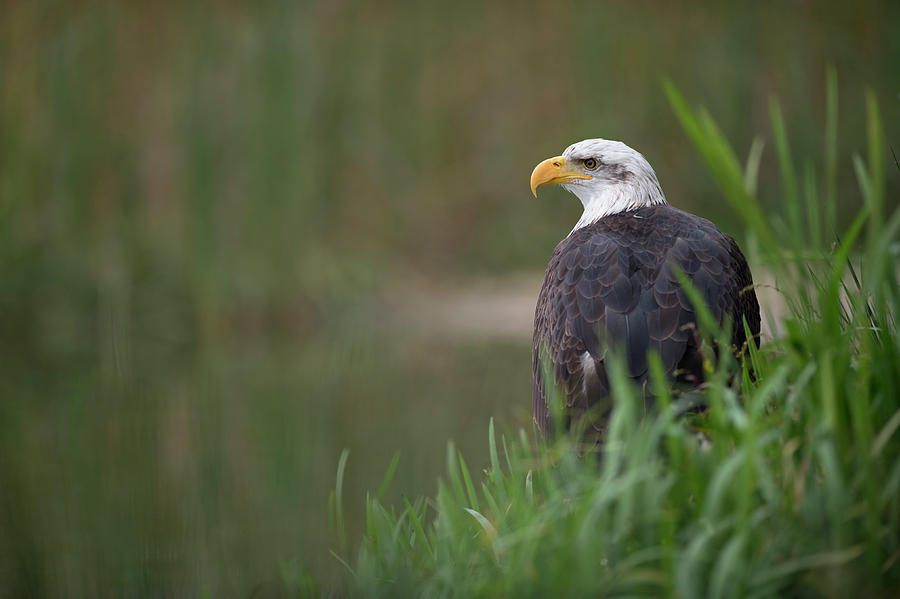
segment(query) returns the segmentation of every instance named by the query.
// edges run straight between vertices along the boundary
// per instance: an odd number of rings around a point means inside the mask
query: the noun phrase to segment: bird
[[[533,419],[540,432],[551,432],[551,398],[562,397],[565,428],[587,416],[601,440],[612,409],[608,368],[611,352],[619,352],[626,374],[650,399],[648,353],[657,353],[673,387],[692,389],[704,384],[704,346],[697,327],[697,310],[679,282],[679,269],[700,294],[719,325],[731,322],[731,346],[736,355],[746,351],[749,341],[759,346],[760,312],[750,268],[736,241],[705,218],[669,206],[655,172],[643,155],[622,142],[597,138],[573,143],[561,154],[538,163],[529,180],[534,197],[540,187],[559,184],[582,202],[585,210],[573,229],[556,247],[549,261],[535,308],[532,357]],[[745,334],[744,321],[752,339]]]

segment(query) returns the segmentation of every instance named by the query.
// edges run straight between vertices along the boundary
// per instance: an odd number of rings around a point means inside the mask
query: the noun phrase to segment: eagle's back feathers
[[[745,318],[757,344],[760,327],[759,309],[748,265],[736,243],[707,220],[663,204],[610,215],[575,230],[556,247],[548,266],[536,308],[533,353],[533,404],[535,421],[543,431],[549,429],[549,409],[541,363],[543,354],[549,362],[555,379],[566,397],[568,420],[590,411],[607,413],[609,389],[605,358],[612,347],[621,352],[627,362],[627,372],[638,384],[648,381],[647,351],[655,351],[672,379],[698,385],[703,379],[703,358],[696,328],[696,310],[679,284],[673,266],[680,268],[700,293],[719,323],[732,319],[732,345],[740,350],[747,342],[742,322]]]

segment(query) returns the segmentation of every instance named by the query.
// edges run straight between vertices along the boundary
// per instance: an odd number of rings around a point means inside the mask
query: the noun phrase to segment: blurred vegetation
[[[428,492],[434,484],[448,437],[478,460],[483,424],[489,415],[529,422],[530,342],[418,339],[379,313],[381,295],[404,279],[463,282],[469,277],[542,270],[552,248],[578,217],[579,203],[559,192],[537,202],[528,194],[527,177],[536,162],[587,136],[622,139],[648,156],[673,204],[703,214],[743,240],[743,226],[692,152],[658,85],[664,75],[711,110],[743,160],[757,131],[768,130],[770,95],[781,98],[792,150],[819,163],[825,103],[825,64],[836,65],[842,94],[835,190],[856,189],[849,156],[865,147],[864,85],[884,101],[884,137],[897,140],[897,83],[900,79],[900,8],[895,2],[689,7],[685,3],[328,3],[72,2],[0,2],[0,555],[0,594],[90,595],[109,588],[128,594],[189,592],[242,593],[281,583],[282,567],[329,576],[324,508],[340,450],[349,446],[354,457],[347,472],[347,498],[375,486],[395,450],[403,451],[394,493]],[[777,165],[767,151],[758,171],[763,211],[781,208]],[[856,208],[837,203],[835,221],[845,224]],[[888,177],[885,214],[896,196],[897,178]]]

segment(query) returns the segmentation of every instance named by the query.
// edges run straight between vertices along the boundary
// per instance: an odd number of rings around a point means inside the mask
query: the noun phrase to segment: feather
[[[673,379],[698,385],[703,379],[703,360],[697,336],[695,308],[673,273],[676,266],[684,272],[708,303],[714,317],[721,322],[728,318],[740,323],[745,318],[757,343],[760,327],[759,309],[749,268],[736,243],[707,220],[662,204],[608,215],[576,229],[558,245],[550,261],[536,306],[533,352],[533,398],[534,420],[542,430],[549,430],[549,416],[541,356],[543,346],[548,350],[553,381],[566,395],[566,404],[571,411],[566,421],[581,416],[602,402],[607,407],[609,389],[605,360],[609,349],[620,348],[627,361],[628,373],[638,384],[648,381],[647,352],[657,352],[666,371]],[[743,326],[733,326],[732,343],[740,349],[746,342]]]

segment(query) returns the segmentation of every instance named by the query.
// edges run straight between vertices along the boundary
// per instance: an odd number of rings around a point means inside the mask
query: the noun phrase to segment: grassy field
[[[900,4],[887,0],[771,7],[726,2],[704,7],[652,2],[304,2],[0,1],[0,596],[276,595],[308,575],[326,590],[345,570],[331,555],[326,506],[343,449],[350,450],[343,486],[348,545],[366,529],[365,490],[377,488],[396,451],[402,455],[382,502],[401,507],[402,497],[433,496],[450,438],[476,472],[491,461],[484,435],[491,416],[511,432],[530,423],[530,335],[497,338],[457,335],[451,317],[424,327],[386,309],[406,289],[469,289],[473,279],[501,287],[520,277],[539,277],[554,246],[578,218],[579,202],[557,189],[535,201],[526,182],[534,163],[587,136],[622,139],[648,156],[672,204],[710,218],[739,240],[761,269],[796,251],[775,149],[788,145],[799,159],[790,166],[802,221],[821,218],[807,249],[831,260],[832,231],[846,231],[860,206],[854,154],[867,155],[867,85],[881,102],[885,147],[900,137],[895,86],[900,77]],[[734,166],[705,168],[659,87],[664,76],[715,115],[743,164],[758,132],[765,142],[754,197],[774,240],[717,185],[723,175],[734,185]],[[898,180],[885,157],[883,216],[866,222],[884,224],[896,205]],[[790,144],[777,140],[769,124],[771,96],[779,97]],[[840,106],[828,104],[826,65],[839,72]],[[781,273],[777,285],[799,290],[799,275]],[[867,223],[852,255],[857,261],[870,236]],[[822,125],[834,110],[842,116],[826,134]],[[807,193],[828,209],[807,211]],[[823,137],[840,141],[823,156]],[[356,564],[350,546],[339,554]]]
[[[825,171],[797,179],[779,104],[771,103],[773,133],[783,184],[784,212],[764,217],[755,193],[756,153],[742,166],[707,111],[690,109],[673,85],[665,89],[683,126],[735,210],[741,215],[759,258],[777,272],[778,286],[789,307],[784,334],[737,364],[726,348],[719,364],[708,364],[707,413],[687,419],[679,418],[658,358],[651,363],[660,407],[648,415],[618,362],[611,363],[615,406],[602,456],[579,458],[571,437],[537,442],[529,431],[500,437],[491,421],[488,439],[490,465],[482,472],[472,470],[452,443],[447,450],[446,472],[435,495],[392,504],[382,499],[383,489],[366,497],[366,527],[361,546],[348,549],[344,523],[342,478],[347,456],[341,461],[332,506],[339,558],[347,569],[343,593],[368,597],[610,597],[896,597],[900,591],[900,344],[895,318],[900,304],[896,259],[899,252],[900,210],[885,211],[885,168],[900,170],[900,164],[889,164],[875,96],[868,95],[869,155],[853,157],[859,184],[859,213],[848,228],[832,238],[823,219],[839,200],[833,185],[835,112],[830,109],[823,142]],[[707,311],[700,320],[712,342],[728,348],[731,333],[719,329]],[[828,75],[828,106],[838,106],[834,71]]]

